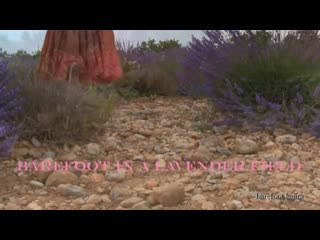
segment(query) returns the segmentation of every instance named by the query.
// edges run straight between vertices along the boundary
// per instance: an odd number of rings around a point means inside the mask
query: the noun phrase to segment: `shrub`
[[[123,78],[115,83],[116,88],[129,89],[136,89],[140,94],[145,95],[155,94],[162,95],[173,95],[177,94],[177,84],[176,73],[180,67],[178,60],[179,57],[183,56],[185,49],[183,48],[170,48],[159,52],[150,50],[142,50],[137,44],[136,46],[127,42],[128,43],[118,43],[118,47],[123,64],[124,74]]]
[[[41,54],[41,51],[39,50],[36,51],[32,53],[32,58],[35,59],[39,59]]]
[[[14,72],[15,73],[15,77],[14,82],[18,82],[25,81],[29,80],[33,78],[35,72],[35,68],[38,62],[38,60],[33,58],[32,56],[16,56],[12,55],[12,56],[7,57],[8,61],[8,68],[10,72]]]
[[[21,100],[19,96],[18,97],[19,88],[11,88],[7,85],[14,79],[10,75],[8,71],[8,64],[2,60],[0,60],[0,157],[7,157],[10,153],[11,148],[17,138],[17,129],[13,121],[13,117],[20,109]]]
[[[24,50],[20,49],[21,50],[17,50],[13,55],[13,56],[20,57],[31,57],[31,54],[30,54]]]
[[[33,136],[37,136],[40,139],[58,141],[65,139],[78,140],[85,140],[98,133],[104,131],[99,131],[105,124],[111,115],[113,104],[113,98],[108,95],[103,96],[100,94],[90,91],[83,86],[74,84],[70,85],[62,81],[34,81],[34,74],[37,60],[30,56],[19,57],[15,56],[10,56],[6,58],[8,60],[7,69],[16,73],[14,78],[9,83],[11,87],[20,86],[20,94],[23,98],[22,109],[15,117],[16,122],[20,124],[21,133],[19,136],[23,138],[29,139]]]
[[[7,51],[3,51],[1,47],[0,50],[0,57],[5,57],[10,55]]]
[[[22,88],[22,94],[25,100],[22,111],[18,118],[24,128],[23,137],[29,138],[36,135],[39,139],[50,140],[63,140],[61,139],[83,140],[88,138],[102,128],[109,118],[112,110],[112,99],[103,97],[94,93],[90,92],[82,86],[73,84],[72,86],[64,81],[25,81]]]
[[[138,49],[143,52],[143,51],[147,51],[162,52],[169,49],[176,48],[181,48],[182,46],[177,39],[173,39],[162,41],[156,42],[156,40],[154,39],[149,39],[148,41],[144,41],[142,42],[138,45]]]
[[[188,47],[186,58],[182,60],[183,70],[178,74],[180,81],[180,90],[183,94],[192,95],[192,94],[209,97],[214,101],[216,106],[227,113],[226,118],[214,124],[242,125],[249,122],[252,129],[257,129],[273,127],[283,123],[306,128],[319,125],[311,123],[317,120],[319,105],[318,93],[320,78],[320,42],[317,30],[291,31],[286,32],[280,31],[242,31],[232,30],[228,31],[212,30],[206,30],[204,38],[200,40],[194,38]]]

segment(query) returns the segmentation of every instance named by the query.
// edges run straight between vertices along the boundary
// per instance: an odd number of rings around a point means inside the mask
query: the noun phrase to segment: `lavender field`
[[[204,210],[281,209],[320,209],[320,45],[319,30],[271,31],[205,30],[203,39],[194,38],[185,47],[175,40],[159,41],[150,40],[137,44],[117,41],[117,47],[122,63],[123,77],[111,84],[103,85],[92,84],[88,89],[78,84],[73,85],[60,81],[35,81],[34,76],[40,53],[29,54],[20,50],[15,54],[0,53],[0,209],[30,209],[131,210],[200,209]],[[69,171],[30,171],[37,164],[69,166]],[[99,168],[93,170],[89,167],[80,169],[72,163],[79,161],[84,165],[95,162]],[[108,161],[108,168],[99,164]]]

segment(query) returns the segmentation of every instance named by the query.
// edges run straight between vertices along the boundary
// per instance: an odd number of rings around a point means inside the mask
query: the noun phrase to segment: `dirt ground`
[[[307,134],[299,133],[293,129],[277,129],[272,132],[248,132],[244,129],[238,129],[222,127],[211,128],[208,116],[219,118],[219,114],[204,100],[194,100],[183,97],[146,97],[121,103],[116,109],[111,121],[106,124],[105,132],[100,138],[85,144],[66,143],[62,146],[51,145],[32,139],[28,141],[18,141],[11,157],[0,162],[0,209],[72,209],[93,210],[118,209],[149,210],[176,209],[186,210],[197,209],[209,210],[220,209],[235,209],[239,210],[252,209],[320,209],[320,141]],[[17,166],[19,161],[44,160],[54,162],[71,161],[107,161],[111,163],[127,161],[135,164],[135,169],[131,171],[122,166],[122,170],[118,171],[113,169],[93,171],[71,171],[67,174],[59,172],[51,173],[18,171]],[[216,162],[233,164],[244,162],[245,170],[231,171],[198,167],[197,171],[188,171],[185,166],[192,161],[199,161],[205,163]],[[262,160],[275,164],[283,161],[284,169],[268,171],[260,169]],[[153,169],[147,172],[138,169],[146,163]],[[253,161],[261,162],[255,171],[251,171]],[[169,168],[177,162],[181,165],[181,170]],[[296,168],[300,163],[301,169]]]

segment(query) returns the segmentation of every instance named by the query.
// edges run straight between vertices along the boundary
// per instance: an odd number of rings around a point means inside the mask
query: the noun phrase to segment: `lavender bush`
[[[12,56],[7,57],[8,64],[8,68],[10,72],[14,72],[16,81],[23,81],[33,79],[34,73],[39,59],[28,55],[24,56],[14,55],[10,55]]]
[[[13,120],[13,116],[20,110],[20,104],[21,100],[17,96],[19,89],[17,88],[10,88],[9,85],[13,78],[9,75],[8,70],[8,64],[2,57],[0,60],[0,157],[7,157],[10,153],[11,148],[17,138],[17,129],[14,124]]]
[[[13,116],[15,121],[19,124],[19,137],[28,140],[34,136],[41,140],[60,141],[70,139],[74,140],[90,138],[100,132],[111,115],[113,100],[108,96],[103,97],[92,94],[78,84],[71,85],[64,82],[52,80],[53,81],[35,81],[34,76],[36,65],[38,60],[33,56],[24,54],[11,55],[5,56],[6,63],[5,72],[5,77],[11,72],[15,72],[15,77],[11,80],[7,80],[6,88],[10,88],[14,89],[19,85],[19,95],[23,96],[23,101],[20,105],[13,101],[17,101],[15,97],[4,99],[0,93],[0,110],[3,104],[6,109],[13,105],[21,106],[21,111]],[[12,125],[12,119],[6,121],[6,125]],[[12,138],[8,138],[7,144]],[[10,93],[17,90],[12,90]]]
[[[117,45],[123,64],[124,76],[116,85],[120,87],[128,86],[143,94],[150,93],[165,95],[177,94],[177,84],[176,73],[181,66],[177,60],[187,51],[182,47],[169,47],[172,46],[176,46],[175,42],[167,41],[167,44],[161,42],[154,47],[147,48],[142,47],[138,44],[135,45],[129,42],[118,42]],[[161,49],[161,51],[154,51],[153,48],[157,49]]]
[[[320,43],[318,30],[284,31],[273,31],[205,30],[205,38],[199,39],[193,38],[187,49],[186,57],[181,60],[183,70],[178,73],[180,90],[181,94],[210,97],[214,102],[216,106],[226,113],[226,118],[214,124],[239,125],[250,123],[251,129],[258,129],[273,128],[280,124],[289,124],[295,127],[310,129],[320,135],[319,99],[320,85]]]

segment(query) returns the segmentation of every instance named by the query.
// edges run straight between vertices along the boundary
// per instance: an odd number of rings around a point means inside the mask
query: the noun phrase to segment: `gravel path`
[[[246,132],[245,129],[220,128],[210,128],[206,116],[219,117],[212,109],[205,100],[194,100],[182,97],[154,97],[152,98],[141,98],[124,103],[118,106],[111,122],[107,124],[105,134],[94,141],[78,145],[67,143],[62,146],[48,145],[40,142],[35,138],[17,143],[11,158],[2,160],[0,166],[0,209],[134,209],[138,210],[151,209],[157,210],[164,209],[309,209],[320,209],[320,141],[309,136],[290,129],[277,129],[272,132]],[[44,163],[83,161],[101,163],[97,171],[86,170],[80,171],[73,170],[65,172],[59,171],[55,172],[21,171],[17,170],[18,160],[29,162],[29,170],[34,159],[39,163],[44,159]],[[269,161],[276,169],[267,170]],[[101,168],[103,162],[109,164],[106,170]],[[121,169],[115,170],[117,160]],[[134,168],[131,172],[125,162]]]

